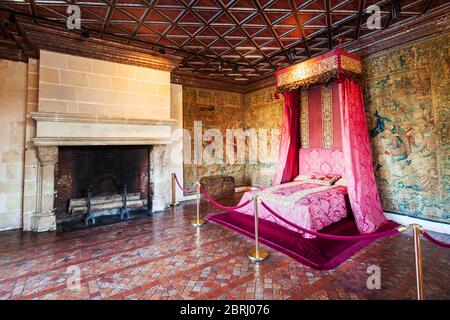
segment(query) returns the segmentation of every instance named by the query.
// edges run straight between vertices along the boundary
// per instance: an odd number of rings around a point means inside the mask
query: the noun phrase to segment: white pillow
[[[303,175],[299,175],[293,180],[296,181],[302,181],[311,183],[316,184],[326,185],[329,186],[335,184],[335,182],[339,180],[342,177],[339,175],[328,174],[312,173],[314,174]]]
[[[336,181],[334,185],[345,186],[347,186],[347,183],[345,179],[343,178],[341,178],[337,181]]]

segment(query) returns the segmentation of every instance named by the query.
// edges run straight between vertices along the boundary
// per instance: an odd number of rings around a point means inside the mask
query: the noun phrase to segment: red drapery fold
[[[343,152],[344,162],[344,176],[347,182],[349,196],[352,209],[358,228],[361,233],[370,233],[376,230],[387,221],[384,215],[378,193],[374,175],[370,145],[361,88],[360,85],[347,78],[339,81],[339,96],[340,104]]]
[[[274,178],[273,185],[277,185],[285,182],[292,181],[298,174],[299,169],[298,164],[298,151],[300,147],[299,128],[299,108],[300,94],[299,90],[292,91],[283,93],[284,99],[284,104],[282,125],[278,159],[275,177]]]

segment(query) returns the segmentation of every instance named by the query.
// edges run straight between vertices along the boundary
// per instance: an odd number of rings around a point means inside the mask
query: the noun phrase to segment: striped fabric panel
[[[308,88],[303,87],[301,90],[301,101],[300,106],[301,110],[300,115],[300,127],[301,143],[301,147],[304,148],[309,148],[309,115],[308,94]]]
[[[324,149],[332,148],[334,143],[333,136],[333,121],[332,88],[332,84],[326,84],[321,87],[322,91],[321,93],[322,99],[321,98],[322,116],[322,143]]]

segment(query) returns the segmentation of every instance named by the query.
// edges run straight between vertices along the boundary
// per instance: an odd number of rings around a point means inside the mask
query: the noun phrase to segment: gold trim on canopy
[[[326,84],[322,86],[322,127],[322,137],[323,147],[327,149],[333,147],[333,118],[332,95],[332,84]]]
[[[309,115],[308,94],[308,90],[306,89],[302,89],[301,92],[301,100],[300,109],[301,107],[300,117],[301,145],[302,148],[308,148],[309,146]]]
[[[302,86],[308,86],[322,83],[326,83],[337,78],[341,75],[346,75],[356,80],[360,78],[362,71],[361,59],[357,56],[337,49],[286,68],[276,72],[277,87],[279,92],[284,92],[294,90]]]

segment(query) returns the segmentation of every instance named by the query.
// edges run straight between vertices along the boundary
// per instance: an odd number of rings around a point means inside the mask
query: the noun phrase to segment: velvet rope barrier
[[[192,187],[186,189],[181,186],[181,184],[178,179],[176,175],[177,174],[174,174],[174,178],[176,183],[180,189],[184,192],[189,193],[195,191],[196,186],[195,182]]]
[[[252,202],[252,199],[249,200],[240,205],[232,207],[224,206],[217,202],[213,199],[211,197],[205,190],[204,187],[201,187],[201,192],[207,199],[210,202],[217,207],[222,209],[229,210],[236,210],[246,206]]]
[[[450,248],[450,243],[446,243],[438,240],[434,238],[428,233],[425,231],[422,232],[422,233],[424,237],[430,241],[431,242],[439,246],[446,248]]]
[[[334,240],[347,241],[353,241],[364,240],[377,239],[394,235],[400,234],[401,231],[405,230],[405,226],[401,226],[395,229],[381,232],[377,233],[355,236],[341,236],[326,234],[321,233],[306,229],[293,223],[282,217],[276,213],[269,207],[265,203],[261,201],[261,205],[267,210],[274,216],[292,227],[309,234],[322,238]]]

